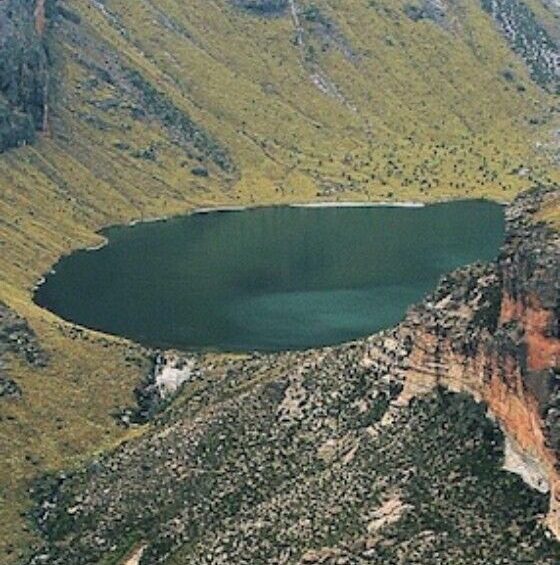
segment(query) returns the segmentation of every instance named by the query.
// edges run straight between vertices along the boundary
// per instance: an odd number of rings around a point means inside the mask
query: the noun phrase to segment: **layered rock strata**
[[[399,402],[404,405],[414,396],[427,392],[438,386],[444,386],[453,391],[467,392],[487,404],[491,415],[496,418],[506,435],[506,468],[519,472],[529,484],[551,492],[550,511],[546,522],[556,536],[560,535],[560,234],[535,220],[535,215],[545,200],[558,197],[558,188],[539,188],[523,194],[507,210],[506,240],[498,260],[492,265],[475,265],[456,272],[444,278],[435,293],[420,305],[412,309],[399,330],[404,341],[411,344],[410,355],[406,358],[405,383]]]

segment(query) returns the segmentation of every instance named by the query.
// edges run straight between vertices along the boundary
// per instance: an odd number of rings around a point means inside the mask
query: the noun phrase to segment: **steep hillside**
[[[536,183],[559,182],[560,131],[557,94],[558,12],[555,1],[475,2],[468,0],[189,0],[126,0],[42,1],[7,0],[0,3],[0,333],[7,336],[0,357],[0,563],[18,563],[37,534],[27,519],[30,483],[45,472],[78,467],[92,455],[145,432],[142,427],[124,428],[116,416],[135,404],[134,387],[150,371],[150,354],[136,345],[71,326],[32,304],[32,290],[40,276],[65,252],[101,242],[96,230],[105,225],[184,212],[196,206],[275,203],[316,200],[432,200],[476,195],[509,201],[517,192]],[[560,221],[557,199],[543,206],[542,218]],[[26,347],[41,355],[26,355]]]

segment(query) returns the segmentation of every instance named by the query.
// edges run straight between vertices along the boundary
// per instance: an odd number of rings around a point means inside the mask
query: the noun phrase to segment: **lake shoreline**
[[[289,204],[288,206],[292,208],[376,208],[380,207],[397,208],[424,208],[424,207],[437,204],[436,202],[432,203],[427,203],[412,201],[381,201],[377,202],[363,201],[321,201],[314,203],[301,203]]]
[[[297,208],[308,209],[345,208],[403,208],[420,209],[437,205],[455,202],[482,201],[495,203],[501,206],[505,207],[510,203],[485,197],[467,198],[446,198],[430,201],[368,201],[335,201],[329,200],[310,202],[274,203],[238,205],[223,205],[194,207],[183,212],[175,214],[136,218],[126,222],[108,224],[97,229],[94,233],[103,239],[100,242],[89,246],[75,248],[61,255],[51,268],[41,274],[31,288],[32,300],[36,305],[34,298],[39,288],[46,283],[47,277],[56,273],[56,267],[60,261],[72,254],[81,251],[87,252],[100,250],[109,244],[109,240],[103,233],[109,230],[122,227],[134,227],[144,224],[166,222],[175,219],[197,215],[204,215],[216,213],[229,213],[263,209],[272,208]]]
[[[125,226],[134,227],[143,224],[164,222],[178,218],[204,214],[236,212],[269,208],[324,208],[375,207],[396,207],[419,208],[452,201],[454,200],[442,200],[432,202],[408,201],[340,201],[326,201],[294,203],[240,205],[224,205],[195,207],[182,213],[133,219],[128,222],[109,224],[98,229],[94,233],[102,238],[101,242],[88,246],[75,248],[66,253],[62,254],[49,270],[40,275],[31,289],[33,298],[37,291],[46,281],[48,276],[56,273],[56,265],[64,258],[78,251],[88,252],[100,250],[109,244],[109,239],[102,233],[108,230]]]
[[[106,253],[76,253],[72,261],[56,267],[59,277],[51,275],[35,296],[36,303],[77,324],[156,348],[167,342],[172,349],[215,349],[225,352],[300,350],[347,342],[395,324],[409,305],[417,301],[444,274],[468,262],[493,258],[494,248],[487,250],[480,224],[495,226],[496,238],[500,237],[503,212],[499,205],[477,199],[430,206],[401,203],[397,206],[342,202],[330,205],[261,207],[259,213],[195,218],[197,210],[168,222],[136,224],[133,231],[126,224],[102,234],[118,247]],[[224,337],[219,330],[233,326],[237,328]],[[199,281],[227,281],[232,277],[232,284],[203,283]],[[242,211],[251,209],[227,207],[216,211]],[[101,293],[115,283],[111,296]],[[78,300],[70,299],[74,288],[78,289]],[[173,264],[161,263],[170,254]],[[168,284],[161,276],[162,271],[170,276]],[[189,323],[168,322],[176,317]],[[285,273],[299,273],[291,281]],[[144,319],[136,325],[125,320]],[[307,277],[307,265],[315,265]],[[242,299],[230,289],[238,288]],[[108,301],[114,306],[102,309]],[[66,290],[59,285],[66,280]]]

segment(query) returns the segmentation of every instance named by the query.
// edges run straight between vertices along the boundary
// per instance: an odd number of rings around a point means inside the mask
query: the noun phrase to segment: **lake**
[[[109,244],[97,250],[78,251],[60,261],[36,292],[35,301],[65,319],[87,327],[122,336],[151,346],[189,350],[268,351],[309,348],[352,340],[391,326],[402,319],[407,309],[435,287],[441,275],[467,263],[495,258],[504,237],[504,211],[500,205],[484,201],[460,201],[420,207],[277,207],[193,214],[164,221],[104,229]]]

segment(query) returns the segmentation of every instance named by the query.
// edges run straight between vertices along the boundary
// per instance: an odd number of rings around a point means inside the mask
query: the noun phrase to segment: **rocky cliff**
[[[54,1],[38,0],[31,2],[20,0],[7,0],[0,4],[0,152],[33,141],[37,131],[45,131],[48,126],[48,117],[49,57],[45,37],[47,22],[47,8],[53,11]]]
[[[520,197],[507,209],[507,238],[498,261],[491,266],[473,266],[448,276],[431,298],[412,310],[400,330],[402,336],[411,346],[405,369],[405,386],[399,402],[406,404],[411,397],[442,385],[454,391],[465,391],[487,404],[491,415],[496,418],[506,435],[506,468],[521,474],[528,483],[542,491],[551,493],[547,524],[556,536],[560,534],[560,234],[537,221],[535,215],[546,201],[558,197],[558,189],[541,189],[531,190]]]

